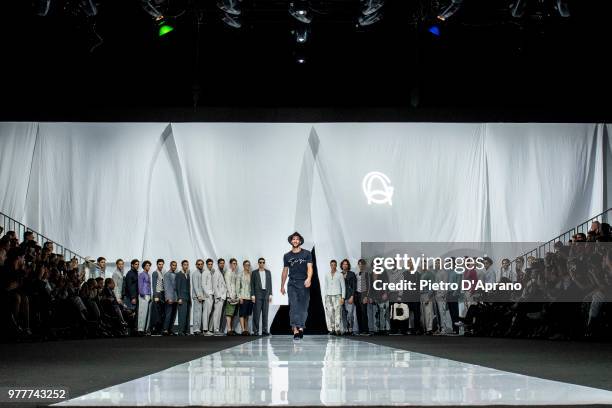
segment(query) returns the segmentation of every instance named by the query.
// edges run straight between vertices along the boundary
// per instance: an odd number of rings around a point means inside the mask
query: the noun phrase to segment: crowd
[[[360,259],[354,272],[349,259],[331,261],[329,270],[320,272],[327,327],[331,335],[378,335],[401,334],[461,335],[578,339],[584,337],[608,338],[611,332],[612,310],[607,302],[612,295],[612,253],[606,243],[611,240],[610,225],[594,222],[590,232],[577,234],[566,244],[557,241],[553,251],[540,258],[532,257],[502,260],[497,268],[492,259],[486,257],[484,270],[468,270],[461,274],[438,267],[413,272],[393,270],[376,275],[364,259]],[[21,243],[13,230],[0,237],[0,267],[2,334],[6,339],[108,337],[135,335],[268,335],[268,306],[272,299],[272,276],[263,257],[253,269],[247,259],[240,264],[232,257],[227,267],[224,259],[198,259],[193,270],[188,260],[166,262],[160,258],[156,262],[131,260],[129,266],[121,259],[116,260],[112,271],[107,271],[106,258],[67,261],[54,252],[54,244],[46,241],[41,247],[31,232],[26,232]],[[451,282],[460,279],[491,282],[521,282],[521,292],[482,292],[478,290],[422,290],[415,294],[374,290],[374,280],[397,282],[403,279],[409,281]]]
[[[556,242],[553,251],[540,258],[532,256],[501,260],[498,268],[489,257],[484,258],[484,268],[467,270],[459,273],[452,269],[443,269],[439,263],[432,268],[414,271],[387,270],[381,274],[374,274],[363,259],[359,260],[357,273],[351,272],[348,259],[341,262],[341,272],[336,272],[337,262],[332,259],[326,281],[325,301],[328,328],[331,334],[396,334],[463,335],[560,339],[578,339],[586,337],[612,338],[612,309],[608,301],[612,296],[612,240],[609,225],[595,221],[588,233],[576,233],[567,244]],[[472,284],[470,289],[449,289],[447,284],[442,290],[385,291],[373,289],[375,280],[397,283],[403,281],[416,282],[415,287],[435,287],[434,283],[452,283],[468,279]],[[520,291],[499,290],[489,291],[474,289],[479,281],[485,283],[520,283]],[[419,285],[420,281],[428,281],[428,285]]]
[[[4,329],[2,335],[7,340],[62,338],[105,337],[161,335],[268,335],[268,310],[272,297],[272,280],[270,271],[265,268],[265,258],[259,258],[257,268],[251,269],[250,261],[244,260],[240,270],[236,259],[230,259],[227,269],[224,259],[197,260],[192,270],[188,260],[183,260],[179,267],[176,261],[171,261],[167,270],[163,259],[158,259],[154,268],[150,261],[132,260],[128,269],[123,259],[115,260],[115,270],[107,272],[107,262],[103,256],[93,260],[87,257],[81,265],[75,257],[68,262],[54,252],[54,243],[46,242],[41,246],[36,242],[32,232],[26,232],[20,243],[14,231],[8,231],[0,240],[0,258],[1,310]]]

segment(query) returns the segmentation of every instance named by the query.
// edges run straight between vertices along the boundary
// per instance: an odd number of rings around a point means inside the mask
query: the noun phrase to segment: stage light
[[[512,16],[516,18],[520,18],[524,16],[526,11],[529,0],[517,0],[511,7],[511,12]],[[561,17],[566,18],[570,17],[570,12],[568,2],[568,0],[556,0],[554,7]]]
[[[310,36],[310,26],[305,24],[300,24],[293,30],[294,38],[295,36],[295,41],[299,44],[305,44],[308,40]]]
[[[361,15],[358,20],[358,25],[364,27],[364,26],[368,26],[374,24],[382,19],[383,14],[381,10],[379,10],[379,11],[373,14],[367,15]]]
[[[560,15],[560,16],[565,18],[570,17],[570,13],[569,9],[568,0],[557,0],[556,8]]]
[[[233,28],[241,28],[242,25],[239,16],[228,14],[230,13],[225,13],[222,18],[223,23]]]
[[[79,4],[80,9],[89,17],[91,17],[96,16],[98,12],[97,7],[94,1],[95,0],[81,0]]]
[[[451,4],[448,5],[442,12],[438,14],[437,18],[442,21],[446,21],[447,19],[451,17],[458,12],[462,5],[463,1],[464,0],[452,0]]]
[[[151,16],[157,21],[164,18],[163,17],[163,13],[160,11],[158,9],[150,0],[141,0],[141,5],[144,11]]]
[[[173,26],[169,24],[162,18],[158,23],[159,28],[158,31],[158,35],[161,37],[166,35],[174,30]]]
[[[218,8],[225,13],[236,16],[240,15],[241,13],[238,0],[219,0],[217,3],[217,8]]]
[[[36,14],[40,16],[47,16],[50,10],[51,4],[51,0],[37,0],[35,3]]]
[[[296,1],[291,1],[289,4],[289,13],[292,17],[301,22],[309,25],[312,21],[310,10],[307,1],[301,0]]]
[[[516,0],[516,3],[513,4],[512,7],[511,13],[513,17],[518,18],[522,17],[524,14],[526,9],[527,1],[528,0]]]
[[[373,24],[381,20],[383,15],[382,13],[385,0],[361,0],[362,8],[360,17],[358,19],[358,26],[368,26]]]
[[[362,0],[362,13],[365,17],[366,16],[373,14],[377,12],[384,6],[385,2],[385,0]]]
[[[435,26],[431,26],[428,31],[435,36],[439,37],[441,34],[440,28],[439,27],[434,25]]]

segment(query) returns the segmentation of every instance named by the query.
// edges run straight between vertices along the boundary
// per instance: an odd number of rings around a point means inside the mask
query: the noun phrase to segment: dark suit
[[[123,282],[124,295],[124,299],[128,302],[126,306],[133,309],[137,307],[134,305],[129,301],[133,300],[137,300],[139,295],[138,288],[138,273],[135,269],[130,269],[126,275]]]
[[[151,309],[150,326],[154,333],[158,333],[162,331],[165,318],[165,292],[163,288],[159,293],[157,290],[158,279],[160,278],[160,274],[156,269],[152,274],[151,278],[152,282],[153,294],[153,299],[158,298],[159,301],[153,303],[153,307]]]
[[[174,324],[176,318],[177,306],[176,275],[180,272],[174,272],[168,271],[164,276],[164,282],[163,280],[165,300],[166,301],[165,308],[165,317],[163,329],[166,331],[171,331]]]
[[[253,315],[253,327],[255,335],[259,334],[259,325],[260,315],[261,313],[262,325],[262,329],[263,333],[267,333],[268,329],[268,320],[269,298],[272,294],[272,283],[271,272],[267,269],[265,269],[266,288],[262,289],[260,270],[257,269],[252,272],[251,283],[251,296],[255,296],[254,310]]]
[[[191,290],[189,276],[182,272],[176,272],[175,277],[175,282],[177,297],[177,303],[179,299],[183,302],[177,306],[178,312],[178,333],[189,334],[189,321]]]

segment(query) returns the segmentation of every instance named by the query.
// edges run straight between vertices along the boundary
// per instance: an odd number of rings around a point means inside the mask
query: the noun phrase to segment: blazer
[[[353,272],[349,270],[344,277],[345,279],[345,299],[348,299],[347,300],[353,296],[357,286],[357,278],[354,272]]]
[[[126,275],[124,279],[124,295],[130,299],[137,299],[139,294],[138,287],[138,273],[135,269],[130,269]]]
[[[256,298],[261,297],[267,297],[272,295],[272,282],[271,273],[269,269],[265,269],[266,279],[266,290],[262,289],[261,284],[260,272],[258,268],[252,271],[251,282],[251,296],[255,296]]]
[[[160,272],[156,269],[151,275],[152,288],[153,296],[156,297],[162,297],[162,295],[165,291],[163,287],[162,288],[161,292],[158,292],[157,289],[158,280],[160,277]],[[162,281],[162,286],[163,285],[163,279],[164,280],[166,276],[167,271],[166,273],[161,274]]]
[[[181,271],[175,273],[175,281],[177,297],[176,301],[181,300],[185,302],[189,300],[191,292],[190,287],[190,278],[186,274]]]
[[[167,271],[163,278],[163,282],[165,299],[173,302],[177,300],[176,277],[179,272],[175,272]]]

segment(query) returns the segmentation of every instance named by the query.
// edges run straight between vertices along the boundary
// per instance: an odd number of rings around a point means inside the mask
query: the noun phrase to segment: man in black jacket
[[[355,273],[350,270],[351,265],[347,258],[340,263],[341,270],[345,280],[345,299],[342,316],[345,335],[353,335],[354,323],[356,319],[355,314],[355,299],[354,295],[357,287],[357,279]]]
[[[191,292],[190,281],[189,263],[186,259],[181,262],[181,271],[176,273],[175,278],[175,282],[177,298],[178,328],[178,335],[184,336],[189,334],[190,330],[189,327],[190,305]]]
[[[140,263],[136,258],[131,261],[131,268],[126,275],[124,279],[124,303],[126,307],[133,310],[137,308],[138,294],[138,270]]]

